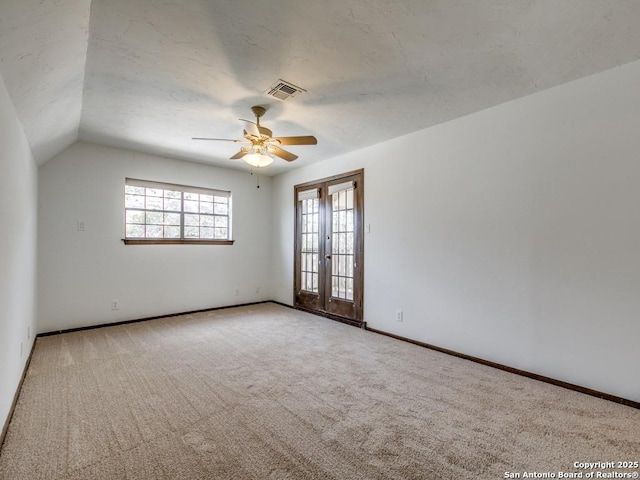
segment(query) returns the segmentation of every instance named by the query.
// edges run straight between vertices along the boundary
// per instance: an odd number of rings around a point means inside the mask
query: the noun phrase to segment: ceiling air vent
[[[306,92],[306,90],[296,86],[281,79],[276,82],[270,86],[266,93],[271,96],[272,96],[281,100],[286,100],[293,97],[302,92]]]

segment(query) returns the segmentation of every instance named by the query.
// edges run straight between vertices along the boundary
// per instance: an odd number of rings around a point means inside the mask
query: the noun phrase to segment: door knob
[[[331,259],[331,255],[325,255],[326,260],[327,259]]]

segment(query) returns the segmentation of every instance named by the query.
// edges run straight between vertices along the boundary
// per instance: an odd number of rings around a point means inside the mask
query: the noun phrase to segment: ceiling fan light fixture
[[[271,164],[274,160],[271,156],[267,155],[266,149],[258,148],[253,148],[250,153],[242,157],[245,162],[250,165],[256,168],[260,168],[265,167]]]

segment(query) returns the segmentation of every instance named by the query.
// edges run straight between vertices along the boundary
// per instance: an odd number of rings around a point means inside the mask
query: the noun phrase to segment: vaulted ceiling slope
[[[77,140],[81,113],[89,24],[90,0],[0,0],[0,70],[36,160],[42,163],[66,148]]]
[[[251,118],[250,106],[263,105],[269,109],[261,121],[279,136],[316,134],[320,145],[289,148],[301,158],[291,165],[278,159],[268,171],[272,174],[358,149],[632,61],[640,59],[640,2],[629,0],[324,0],[0,0],[0,71],[38,163],[42,163],[79,140],[234,168],[244,168],[243,162],[227,159],[239,149],[231,142],[196,142],[191,136],[239,138],[243,130],[238,118]],[[264,94],[268,87],[281,78],[308,91],[284,102]]]

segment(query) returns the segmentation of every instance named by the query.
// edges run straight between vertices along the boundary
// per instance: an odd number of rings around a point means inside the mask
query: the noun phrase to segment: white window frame
[[[233,244],[232,233],[232,199],[230,191],[127,178],[126,177],[124,191],[124,204],[125,236],[123,240],[126,245],[173,244],[188,244],[229,245]],[[188,196],[198,198],[198,211],[187,210],[186,204],[196,200],[184,198]],[[197,231],[200,236],[204,228],[208,234],[210,230],[213,237],[195,237],[188,234]],[[162,199],[162,207],[150,208],[150,199]],[[161,214],[164,221],[149,223],[149,216]],[[161,197],[148,195],[150,189],[164,191]],[[186,220],[198,216],[198,225],[188,225]],[[132,236],[131,232],[138,229],[143,226],[143,236]],[[217,227],[215,222],[219,219],[226,219],[226,226]],[[216,234],[226,229],[227,234],[225,238],[215,238]],[[179,198],[174,196],[169,197],[166,192],[180,192]],[[144,188],[144,194],[132,193],[131,190]],[[152,227],[155,232],[155,236],[146,236]],[[144,221],[130,221],[130,219],[139,218],[141,213]],[[202,221],[210,218],[211,225],[203,225]],[[167,224],[169,216],[175,223]],[[173,208],[166,206],[168,202],[172,202]],[[161,236],[157,236],[159,226],[161,230]],[[220,201],[221,197],[227,200],[224,202]],[[213,197],[210,202],[207,197]],[[219,207],[222,211],[215,211]]]

